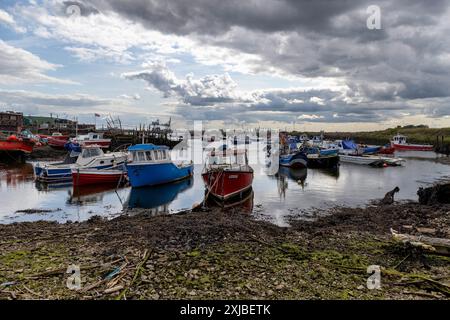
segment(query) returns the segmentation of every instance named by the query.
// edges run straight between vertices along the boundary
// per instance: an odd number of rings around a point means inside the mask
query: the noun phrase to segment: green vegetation
[[[407,136],[408,142],[415,143],[423,143],[436,145],[437,137],[439,137],[439,143],[441,143],[441,137],[444,136],[444,144],[450,144],[450,128],[429,128],[423,125],[414,126],[410,125],[401,127],[391,128],[381,131],[359,132],[325,132],[326,138],[333,139],[343,139],[349,137],[360,143],[376,144],[380,144],[382,145],[387,143],[391,140],[393,136],[399,133]],[[321,133],[313,132],[308,133],[308,135],[318,135]],[[303,133],[295,131],[290,134],[299,135]]]

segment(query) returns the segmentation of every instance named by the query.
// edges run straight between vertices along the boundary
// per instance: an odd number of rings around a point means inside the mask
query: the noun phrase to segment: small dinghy
[[[363,165],[367,165],[375,167],[394,166],[400,166],[404,164],[405,160],[400,158],[392,158],[379,156],[369,155],[360,155],[342,154],[339,156],[341,162],[356,164]]]

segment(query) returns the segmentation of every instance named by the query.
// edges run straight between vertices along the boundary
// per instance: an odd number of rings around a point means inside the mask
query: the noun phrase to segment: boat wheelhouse
[[[202,175],[207,191],[206,200],[210,194],[220,200],[227,200],[235,197],[236,196],[242,196],[244,192],[250,189],[252,185],[254,175],[253,170],[248,164],[247,154],[246,150],[230,149],[225,149],[227,150],[217,151],[213,150],[208,156]]]
[[[130,183],[132,187],[136,187],[149,186],[163,184],[184,179],[193,176],[193,166],[192,162],[188,163],[182,163],[176,164],[172,162],[169,147],[165,146],[160,146],[152,144],[138,144],[128,148],[130,155],[129,160],[126,165]]]
[[[101,147],[102,148],[109,148],[109,147],[111,143],[111,139],[107,139],[103,138],[103,133],[99,133],[91,132],[86,135],[79,135],[73,139],[72,140],[72,141],[81,145],[82,146],[96,145]]]

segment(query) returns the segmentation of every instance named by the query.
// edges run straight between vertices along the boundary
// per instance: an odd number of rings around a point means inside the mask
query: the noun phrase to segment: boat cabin
[[[102,149],[98,146],[88,146],[83,148],[82,148],[81,152],[78,156],[76,163],[80,165],[85,165],[89,163],[94,159],[104,156],[104,153]]]
[[[208,155],[207,160],[207,164],[211,166],[222,166],[229,167],[236,166],[248,165],[248,159],[246,150],[228,149],[224,149],[222,150],[212,150]]]
[[[86,135],[80,135],[76,137],[76,140],[79,141],[98,140],[103,139],[103,133],[99,133],[91,132]]]
[[[403,135],[397,134],[397,135],[393,137],[393,142],[396,144],[406,144],[407,142],[406,137],[407,139],[407,137]]]
[[[169,147],[165,146],[159,146],[151,144],[139,144],[128,148],[130,155],[130,161],[136,163],[136,162],[145,163],[151,163],[170,162],[171,160]]]

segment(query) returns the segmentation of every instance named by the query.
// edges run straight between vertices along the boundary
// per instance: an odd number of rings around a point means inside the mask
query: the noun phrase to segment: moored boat
[[[301,149],[307,156],[307,164],[308,168],[336,168],[339,164],[339,159],[338,150],[334,148],[330,148],[326,149],[317,147],[310,147],[306,146]]]
[[[393,166],[401,166],[406,160],[399,158],[392,158],[379,156],[369,155],[362,155],[352,154],[354,155],[346,154],[340,154],[340,161],[342,162],[363,165],[367,165],[376,167]]]
[[[226,200],[236,196],[240,196],[247,190],[251,188],[254,175],[253,169],[248,165],[248,161],[246,151],[236,149],[232,150],[228,149],[216,154],[214,150],[208,156],[208,163],[205,167],[202,173],[202,177],[207,190],[206,200],[210,194],[221,200]]]
[[[87,168],[94,169],[104,169],[121,165],[125,163],[127,159],[127,153],[123,152],[118,152],[104,153],[100,147],[94,145],[92,146],[81,147],[70,143],[70,151],[63,162],[58,162],[34,163],[34,173],[36,180],[46,182],[53,182],[72,181],[72,169],[83,169]]]
[[[47,140],[47,144],[51,147],[55,149],[64,149],[64,145],[69,141],[69,136],[65,135],[62,135],[62,134],[58,132],[54,132],[51,136],[47,136],[46,138]]]
[[[392,141],[391,142],[392,148],[393,146],[396,150],[403,151],[401,150],[420,151],[433,151],[434,149],[433,145],[425,144],[413,144],[407,143],[407,137],[403,135],[397,134],[398,135],[394,136]]]
[[[307,168],[308,164],[308,160],[307,156],[304,152],[300,151],[294,151],[288,154],[281,154],[279,158],[279,163],[280,165],[285,167],[300,168]]]
[[[118,185],[125,182],[127,178],[126,172],[123,166],[118,167],[103,169],[81,168],[72,168],[72,180],[74,186],[90,185],[101,184],[110,184]]]
[[[103,134],[101,133],[97,133],[91,132],[86,135],[79,135],[71,140],[72,142],[80,144],[82,146],[96,145],[101,147],[102,148],[109,148],[109,147],[111,143],[111,139],[109,139],[103,138]]]
[[[35,142],[29,139],[25,139],[18,137],[15,135],[11,135],[5,139],[0,139],[0,151],[5,152],[21,152],[27,154],[31,153],[35,144]]]
[[[170,149],[166,146],[159,146],[151,144],[139,144],[127,148],[131,155],[131,159],[127,162],[126,166],[129,180],[132,187],[137,187],[157,185],[168,183],[184,179],[192,176],[194,168],[192,162],[188,163],[181,163],[177,164],[173,163],[170,157]]]

